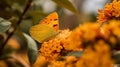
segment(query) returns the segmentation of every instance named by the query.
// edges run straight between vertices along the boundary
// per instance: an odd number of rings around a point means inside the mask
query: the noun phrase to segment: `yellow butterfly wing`
[[[56,30],[57,32],[59,29],[59,23],[58,16],[57,12],[55,12],[49,15],[40,22],[40,24],[44,24],[49,26]]]
[[[32,26],[30,30],[30,34],[32,37],[33,38],[39,42],[40,43],[41,43],[56,35],[58,32],[55,31],[55,30],[48,26],[43,24],[40,24]]]
[[[58,33],[59,27],[59,25],[58,14],[55,12],[49,15],[40,22],[40,24],[32,26],[30,29],[30,34],[32,37],[33,38],[39,42],[40,43],[41,43],[54,36]]]

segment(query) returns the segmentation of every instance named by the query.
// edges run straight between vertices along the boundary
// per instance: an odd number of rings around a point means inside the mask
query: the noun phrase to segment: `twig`
[[[21,15],[16,25],[14,28],[14,30],[8,36],[3,44],[1,45],[1,47],[0,47],[0,52],[2,52],[9,39],[11,38],[15,31],[16,31],[18,25],[20,24],[23,18],[23,17],[27,11],[30,8],[31,5],[33,0],[28,0],[28,3],[27,3],[25,8],[23,12]],[[0,54],[2,54],[0,53]]]

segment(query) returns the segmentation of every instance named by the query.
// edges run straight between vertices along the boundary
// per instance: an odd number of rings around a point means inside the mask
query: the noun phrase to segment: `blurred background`
[[[72,30],[73,29],[81,23],[88,22],[96,22],[96,18],[98,10],[98,9],[102,9],[105,4],[111,2],[111,0],[69,0],[76,9],[78,12],[78,14],[74,14],[76,13],[72,11],[64,7],[59,6],[59,4],[52,0],[33,0],[32,5],[25,14],[19,26],[18,27],[18,28],[15,33],[12,37],[8,42],[7,45],[8,45],[14,49],[19,51],[26,50],[27,45],[25,39],[21,33],[21,32],[25,32],[25,33],[29,34],[29,31],[30,27],[36,24],[37,24],[44,18],[49,14],[56,11],[59,15],[60,27],[61,30],[64,29],[68,28]],[[14,26],[15,26],[17,21],[18,21],[20,16],[22,13],[23,12],[28,0],[0,0],[0,17],[1,17],[7,20],[11,21],[13,27]],[[63,3],[63,5],[65,4],[67,3]]]
[[[50,13],[56,11],[57,11],[59,15],[60,25],[60,29],[70,28],[71,29],[75,28],[80,23],[90,21],[96,21],[96,18],[98,9],[102,9],[105,4],[111,2],[111,0],[69,0],[75,7],[78,11],[79,13],[79,17],[74,14],[74,13],[67,9],[62,7],[59,7],[54,1],[50,0],[34,0],[32,4],[33,4],[27,12],[21,24],[20,25],[20,29],[23,31],[28,33],[29,29],[29,27],[40,22],[40,20],[41,20],[45,17]],[[6,19],[15,19],[17,20],[23,11],[27,2],[27,0],[22,1],[20,0],[0,0],[0,17],[2,17]]]

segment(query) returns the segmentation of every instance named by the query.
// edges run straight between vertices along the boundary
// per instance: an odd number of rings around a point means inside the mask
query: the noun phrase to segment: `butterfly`
[[[30,28],[30,34],[32,37],[33,38],[40,43],[41,43],[47,40],[52,37],[53,37],[58,34],[59,28],[59,23],[58,16],[57,12],[54,12],[50,14],[41,21],[40,22],[39,24],[35,25]]]
[[[53,28],[57,31],[59,30],[59,25],[58,14],[55,12],[49,15],[40,22],[42,24],[44,24]]]

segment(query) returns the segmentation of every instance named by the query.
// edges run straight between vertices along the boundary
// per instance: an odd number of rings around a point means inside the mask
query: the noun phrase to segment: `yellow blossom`
[[[66,41],[67,41],[65,45],[62,46],[64,46],[66,50],[82,50],[84,45],[83,42],[84,41],[94,41],[97,36],[99,35],[100,29],[100,25],[97,23],[86,23],[82,25],[81,25],[74,30],[72,32],[69,37],[68,37]]]
[[[63,49],[64,42],[63,41],[69,36],[70,32],[67,28],[66,30],[62,30],[55,38],[51,39],[50,40],[43,43],[41,48],[40,49],[41,55],[45,57],[45,58],[49,60],[53,60],[58,57],[61,52],[64,48]]]
[[[102,28],[105,34],[107,34],[109,32],[108,36],[109,35],[111,34],[116,36],[119,37],[120,37],[120,20],[109,20],[108,23],[103,25]]]
[[[78,28],[73,31],[72,32],[69,37],[65,40],[65,44],[62,46],[67,50],[78,50],[82,48],[81,43],[82,45],[81,41],[81,37],[79,37],[83,35],[82,34],[79,30]]]
[[[110,43],[114,45],[113,46],[117,43],[116,38],[113,36],[112,35],[109,39]]]
[[[101,22],[105,22],[111,19],[116,19],[120,18],[120,7],[119,9],[120,4],[120,0],[119,1],[115,0],[113,0],[113,2],[105,5],[104,9],[103,10],[99,10],[98,14],[98,18],[97,16],[98,20],[97,21],[101,23]]]
[[[108,44],[106,44],[103,40],[99,40],[95,45],[93,50],[90,46],[86,48],[85,52],[81,58],[77,61],[76,66],[77,67],[113,67],[113,62],[110,55],[110,50]]]
[[[46,59],[44,59],[46,58],[40,55],[37,57],[37,58],[36,62],[31,66],[34,67],[43,67],[47,66],[47,62],[48,63]]]
[[[8,67],[6,63],[4,62],[6,61],[1,60],[0,63],[0,67]]]
[[[52,61],[51,66],[52,64],[52,67],[75,67],[75,62],[79,59],[74,56],[67,56],[63,59],[65,60],[57,61],[59,60]],[[51,65],[48,66],[49,67]]]
[[[48,67],[52,67],[50,66],[55,67],[67,67],[65,65],[65,61],[53,61],[51,66],[50,64]]]

